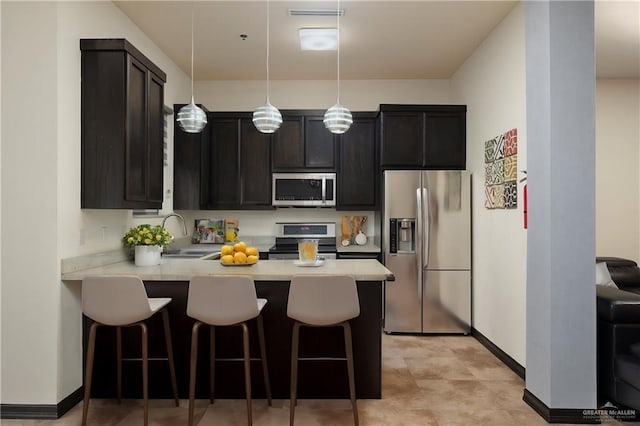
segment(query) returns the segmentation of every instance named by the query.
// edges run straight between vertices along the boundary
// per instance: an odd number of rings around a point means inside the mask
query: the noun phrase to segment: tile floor
[[[496,425],[547,425],[522,399],[524,382],[489,352],[473,337],[455,336],[383,336],[383,398],[379,400],[358,400],[361,426]],[[330,425],[353,425],[351,408],[348,400],[299,400],[296,410],[296,424],[303,426]],[[142,407],[140,401],[123,401],[121,406],[110,400],[92,400],[89,411],[89,424],[104,426],[137,426],[142,424]],[[197,400],[195,422],[200,426],[218,425],[233,426],[246,424],[246,406],[244,400],[217,400],[214,405],[209,405],[207,400]],[[188,401],[182,400],[179,408],[174,407],[171,400],[153,400],[150,404],[150,425],[174,426],[186,424]],[[254,400],[253,419],[256,426],[282,426],[288,424],[289,400],[274,400],[273,407],[268,407],[266,400]],[[83,404],[79,404],[57,421],[2,420],[2,425],[36,425],[75,426],[80,424]]]

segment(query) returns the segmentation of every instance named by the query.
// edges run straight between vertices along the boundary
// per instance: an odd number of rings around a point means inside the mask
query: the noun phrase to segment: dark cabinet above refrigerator
[[[380,109],[380,164],[382,168],[397,169],[429,169],[438,170],[443,169],[462,170],[466,169],[466,105],[399,105],[381,104]]]

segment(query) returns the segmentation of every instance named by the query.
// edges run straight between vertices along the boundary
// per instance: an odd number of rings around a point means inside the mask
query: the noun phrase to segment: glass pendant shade
[[[188,133],[198,133],[203,130],[207,123],[206,113],[202,109],[195,105],[193,96],[192,95],[191,102],[180,109],[177,116],[177,120],[179,125],[182,130]]]
[[[352,115],[348,108],[344,107],[339,102],[328,109],[325,113],[323,123],[324,121],[325,126],[331,133],[338,134],[343,134],[348,130],[353,122]]]
[[[263,133],[273,133],[279,128],[283,121],[282,116],[279,110],[270,104],[269,100],[267,99],[265,104],[259,107],[254,111],[252,120],[257,130]]]

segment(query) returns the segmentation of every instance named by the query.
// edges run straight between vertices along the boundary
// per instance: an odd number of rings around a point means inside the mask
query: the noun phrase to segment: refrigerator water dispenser
[[[390,242],[390,253],[415,253],[415,218],[390,218],[390,234],[389,238]]]

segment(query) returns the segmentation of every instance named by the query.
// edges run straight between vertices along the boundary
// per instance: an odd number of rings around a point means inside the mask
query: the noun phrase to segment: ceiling
[[[340,79],[418,79],[449,78],[472,53],[497,24],[512,10],[517,1],[374,1],[342,0],[340,7],[345,13],[340,19]],[[260,80],[265,78],[267,1],[153,1],[115,1],[116,5],[158,45],[185,73],[190,74],[191,12],[193,6],[195,17],[195,80]],[[337,1],[272,1],[270,5],[270,78],[274,80],[301,80],[332,79],[336,77],[336,52],[300,51],[296,30],[305,27],[336,27],[336,17],[289,16],[288,9],[336,9]],[[640,0],[624,1],[598,0],[595,5],[597,73],[599,77],[617,77],[640,78]]]

